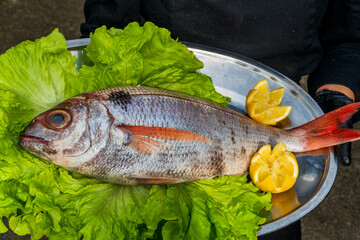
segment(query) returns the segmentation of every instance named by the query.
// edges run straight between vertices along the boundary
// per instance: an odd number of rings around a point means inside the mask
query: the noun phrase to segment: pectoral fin
[[[150,138],[145,136],[137,135],[133,135],[131,142],[129,145],[131,147],[135,150],[143,154],[151,154],[159,152],[160,149],[166,150],[164,149],[170,149],[172,146],[168,144],[161,141]]]
[[[152,154],[162,150],[168,149],[174,147],[169,144],[164,142],[164,140],[178,141],[185,142],[192,142],[190,141],[199,142],[211,142],[211,140],[201,136],[188,131],[165,127],[140,126],[120,125],[117,128],[129,134],[129,140],[127,144],[128,145],[135,150],[143,154]]]

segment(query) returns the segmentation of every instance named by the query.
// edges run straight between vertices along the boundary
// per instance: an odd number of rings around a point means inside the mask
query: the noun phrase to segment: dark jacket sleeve
[[[126,27],[128,23],[135,21],[142,22],[140,11],[140,0],[86,0],[84,6],[84,13],[86,22],[81,25],[81,29],[82,37],[89,37],[90,33],[95,31],[95,29],[104,25],[105,25],[109,28],[111,27],[122,28]]]
[[[356,101],[360,101],[360,2],[356,0],[330,0],[320,31],[320,36],[324,49],[322,60],[317,68],[309,77],[308,81],[309,93],[313,96],[318,88],[326,84],[340,84],[348,87],[355,92]]]

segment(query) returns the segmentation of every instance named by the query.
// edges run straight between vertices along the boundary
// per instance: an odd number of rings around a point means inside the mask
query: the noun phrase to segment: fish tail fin
[[[327,147],[358,140],[360,139],[360,130],[351,129],[343,128],[347,121],[359,110],[360,106],[360,102],[356,103],[353,103],[337,109],[326,114],[316,119],[296,128],[289,130],[289,134],[299,137],[303,143],[303,150],[307,151]]]

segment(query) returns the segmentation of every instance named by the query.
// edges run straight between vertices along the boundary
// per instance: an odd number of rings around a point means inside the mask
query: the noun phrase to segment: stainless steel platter
[[[292,105],[293,107],[288,119],[281,123],[278,127],[286,129],[296,127],[324,114],[315,102],[303,89],[288,78],[281,74],[253,60],[227,52],[208,48],[203,46],[186,43],[189,49],[195,53],[196,57],[204,63],[204,68],[199,71],[211,77],[217,91],[226,96],[231,97],[232,101],[230,107],[245,114],[245,101],[248,91],[253,88],[257,82],[265,78],[268,80],[270,89],[285,87],[285,92],[282,105]],[[258,233],[259,236],[269,233],[282,228],[298,220],[314,209],[318,205],[322,202],[330,190],[334,182],[337,170],[337,162],[331,149],[317,155],[301,155],[297,156],[299,167],[299,175],[295,186],[287,192],[279,194],[273,194],[272,202],[273,206],[269,215],[266,223],[262,225]],[[77,57],[77,63],[78,67],[89,63],[84,49],[89,43],[91,39],[80,39],[78,40],[71,40],[67,42],[69,50]]]

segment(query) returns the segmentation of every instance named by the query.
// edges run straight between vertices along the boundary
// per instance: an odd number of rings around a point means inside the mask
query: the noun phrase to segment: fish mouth
[[[19,142],[21,143],[30,142],[34,142],[46,144],[49,142],[44,139],[45,138],[38,137],[27,135],[20,135]]]

